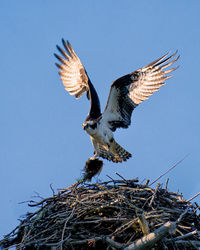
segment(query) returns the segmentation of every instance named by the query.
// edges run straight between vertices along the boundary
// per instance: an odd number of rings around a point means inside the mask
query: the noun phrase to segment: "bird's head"
[[[97,127],[97,122],[95,121],[85,121],[82,125],[84,130],[90,134],[94,134],[95,131]]]

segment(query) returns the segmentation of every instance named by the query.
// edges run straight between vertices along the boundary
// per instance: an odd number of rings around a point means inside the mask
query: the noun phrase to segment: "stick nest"
[[[18,249],[105,249],[199,249],[200,243],[200,217],[197,212],[199,208],[198,203],[192,203],[183,199],[182,194],[167,191],[167,183],[164,189],[159,183],[155,189],[148,186],[148,182],[143,185],[138,183],[138,179],[130,180],[121,179],[123,180],[112,180],[104,183],[92,184],[82,183],[81,185],[75,184],[68,188],[54,195],[39,202],[32,202],[28,205],[38,207],[37,211],[33,213],[28,213],[18,226],[0,242],[0,246],[4,249],[9,248],[14,246]]]

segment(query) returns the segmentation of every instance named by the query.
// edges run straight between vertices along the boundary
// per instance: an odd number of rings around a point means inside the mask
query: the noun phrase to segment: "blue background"
[[[61,37],[69,40],[85,66],[92,81],[100,97],[102,110],[106,103],[111,83],[115,79],[147,64],[169,51],[177,50],[181,57],[178,63],[181,67],[173,73],[174,77],[163,87],[148,100],[142,103],[133,113],[131,127],[126,130],[121,129],[116,131],[115,137],[118,142],[134,155],[127,163],[116,164],[105,161],[103,170],[98,180],[108,180],[107,174],[113,178],[119,178],[114,172],[120,173],[125,178],[154,179],[164,172],[171,166],[189,153],[188,157],[172,171],[159,181],[165,183],[166,178],[170,177],[169,188],[174,191],[180,190],[187,200],[200,191],[200,159],[199,155],[200,141],[199,129],[200,125],[199,104],[200,84],[199,80],[200,62],[200,17],[199,13],[200,1],[135,1],[131,0],[123,1],[110,0],[94,1],[55,1],[51,0],[31,1],[7,1],[0,2],[0,29],[1,33],[0,46],[0,184],[1,197],[0,214],[0,236],[7,234],[19,223],[17,219],[28,211],[36,211],[19,202],[32,199],[38,194],[44,198],[53,195],[50,186],[51,182],[54,189],[63,188],[73,184],[80,176],[86,160],[93,154],[93,148],[89,137],[82,129],[82,123],[87,115],[89,108],[89,103],[85,96],[77,101],[65,91],[58,74],[53,54],[56,50],[56,44],[61,44]]]

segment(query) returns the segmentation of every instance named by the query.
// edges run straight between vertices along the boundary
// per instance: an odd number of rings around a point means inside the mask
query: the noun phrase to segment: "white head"
[[[97,127],[98,125],[96,121],[85,121],[82,125],[84,130],[88,133],[88,134],[93,135],[96,133]]]

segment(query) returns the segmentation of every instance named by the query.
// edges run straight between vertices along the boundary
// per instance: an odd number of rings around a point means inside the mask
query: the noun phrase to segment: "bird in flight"
[[[95,150],[92,159],[99,157],[115,162],[115,163],[125,161],[131,157],[131,153],[126,150],[115,141],[113,133],[118,128],[127,128],[131,123],[131,118],[132,112],[140,103],[149,98],[154,92],[158,91],[160,87],[164,85],[166,80],[172,77],[172,75],[167,75],[179,67],[168,68],[180,58],[175,56],[177,52],[171,55],[168,53],[149,64],[139,69],[121,77],[114,81],[111,85],[107,103],[103,112],[101,113],[99,97],[84,67],[68,40],[66,43],[62,38],[63,49],[57,45],[57,48],[63,57],[54,54],[61,64],[56,63],[63,85],[70,95],[74,95],[78,100],[86,91],[87,97],[90,101],[90,108],[89,113],[83,125],[83,129],[89,134]]]

